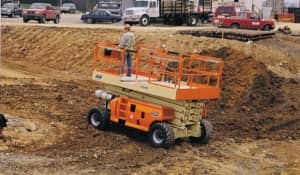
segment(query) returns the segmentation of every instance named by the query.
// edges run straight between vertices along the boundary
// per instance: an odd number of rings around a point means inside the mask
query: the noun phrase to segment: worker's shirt
[[[132,50],[134,49],[135,41],[135,36],[133,32],[127,31],[129,32],[124,33],[121,39],[121,43],[120,41],[119,46],[120,48],[124,48],[125,50],[129,49]]]

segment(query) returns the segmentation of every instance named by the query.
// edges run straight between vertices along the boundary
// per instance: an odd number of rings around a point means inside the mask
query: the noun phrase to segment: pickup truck
[[[40,23],[45,23],[46,21],[50,21],[52,20],[55,24],[59,23],[60,17],[60,12],[54,9],[51,5],[52,4],[44,3],[33,3],[29,9],[24,9],[23,14],[23,22],[27,23],[30,20],[36,20]]]
[[[272,20],[258,18],[255,14],[251,13],[240,13],[240,15],[238,16],[227,17],[219,18],[214,18],[213,21],[214,25],[220,27],[224,27],[238,29],[251,29],[268,31],[274,29],[275,27],[274,21]]]

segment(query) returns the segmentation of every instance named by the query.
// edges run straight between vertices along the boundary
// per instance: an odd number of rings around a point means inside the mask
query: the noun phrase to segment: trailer
[[[123,17],[124,23],[131,24],[139,24],[142,26],[146,26],[152,23],[162,23],[172,25],[181,25],[185,24],[191,26],[195,26],[200,21],[209,21],[212,15],[212,0],[135,0],[134,7],[126,9]]]

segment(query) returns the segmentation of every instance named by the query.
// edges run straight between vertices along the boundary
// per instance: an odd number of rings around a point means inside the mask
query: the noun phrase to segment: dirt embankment
[[[271,173],[282,172],[284,168],[294,168],[299,164],[281,164],[282,158],[260,152],[266,145],[262,143],[252,145],[248,140],[264,139],[277,141],[285,148],[281,141],[288,142],[300,140],[300,87],[299,80],[294,76],[299,70],[299,60],[295,59],[295,55],[290,54],[295,63],[287,62],[283,59],[288,49],[284,51],[278,49],[268,52],[260,48],[279,48],[272,45],[264,46],[265,42],[257,43],[246,43],[201,37],[183,36],[171,31],[150,29],[150,31],[140,30],[136,31],[138,43],[142,43],[184,52],[193,52],[220,57],[225,61],[222,85],[222,95],[220,99],[209,102],[210,113],[209,117],[215,128],[214,142],[207,147],[203,147],[180,141],[171,150],[157,149],[150,148],[146,142],[145,135],[128,130],[124,132],[117,127],[113,127],[111,132],[98,132],[87,126],[85,119],[86,111],[92,106],[99,103],[94,96],[94,90],[102,86],[90,80],[92,64],[93,48],[96,42],[105,40],[118,42],[122,31],[115,29],[88,29],[22,26],[1,26],[1,46],[0,103],[0,110],[12,115],[35,122],[32,126],[25,126],[24,122],[16,119],[11,122],[17,127],[19,123],[23,123],[25,130],[18,135],[19,129],[8,128],[7,132],[13,132],[12,139],[7,141],[4,150],[9,151],[13,155],[19,152],[34,153],[37,158],[43,157],[46,163],[39,165],[34,169],[40,172],[46,169],[71,170],[77,169],[79,174],[95,173],[100,170],[105,174],[119,173],[124,174],[130,174],[134,172],[141,174],[198,174],[240,174],[244,172],[250,174],[254,172]],[[26,162],[30,165],[17,164],[15,170],[10,169],[14,174],[24,170],[32,173],[29,167],[34,165]],[[235,151],[240,148],[234,144],[237,140],[246,149]],[[12,166],[12,161],[1,166],[5,168]],[[294,43],[293,49],[300,49],[300,44]],[[277,37],[279,41],[288,42],[283,38]],[[271,72],[268,68],[276,69],[275,73]],[[30,135],[36,132],[40,137]],[[260,165],[266,159],[268,163]],[[265,41],[271,45],[273,41]],[[5,155],[13,160],[12,156]],[[237,156],[241,160],[235,160]],[[292,147],[298,149],[297,145]],[[291,161],[297,160],[293,157]]]

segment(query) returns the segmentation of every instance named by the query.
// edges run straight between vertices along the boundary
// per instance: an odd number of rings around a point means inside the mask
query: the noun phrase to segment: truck
[[[131,0],[101,0],[94,6],[93,10],[99,9],[102,10],[107,10],[111,12],[112,14],[121,15],[121,17],[123,13],[126,8],[134,6],[133,5],[133,1]]]
[[[219,58],[187,53],[181,53],[145,45],[139,45],[137,50],[132,52],[134,65],[131,76],[125,75],[128,70],[124,67],[125,59],[125,50],[118,47],[118,45],[106,42],[100,42],[95,46],[94,53],[93,68],[92,79],[100,83],[102,88],[95,91],[96,97],[100,99],[100,103],[91,108],[87,114],[87,121],[89,125],[101,132],[110,128],[112,123],[119,125],[123,128],[127,127],[135,129],[141,132],[147,133],[150,142],[153,147],[160,147],[167,148],[171,146],[177,138],[189,138],[192,142],[203,143],[208,143],[212,133],[212,125],[207,119],[207,109],[206,102],[211,99],[217,99],[220,95],[220,87],[224,62]]]
[[[19,3],[9,2],[5,3],[4,3],[2,7],[1,5],[1,16],[6,16],[11,17],[18,16],[22,17],[22,8],[21,8]]]
[[[255,14],[256,13],[247,12],[245,13],[240,13],[240,15],[239,16],[235,16],[222,18],[218,18],[213,20],[214,25],[218,26],[219,27],[233,28],[236,29],[251,29],[260,30],[269,31],[275,28],[275,25],[273,20],[269,19],[262,19]]]
[[[31,8],[25,9],[23,11],[23,22],[26,23],[30,20],[35,20],[39,22],[40,23],[44,23],[47,21],[52,21],[56,24],[58,24],[60,20],[60,12],[54,9],[51,4],[47,3],[32,3],[30,7]]]
[[[146,26],[152,23],[161,23],[175,25],[181,25],[186,24],[190,26],[195,26],[200,21],[204,22],[205,21],[209,21],[212,15],[212,0],[135,0],[134,7],[126,9],[124,15],[123,14],[124,23],[131,24],[139,24],[142,26]]]

